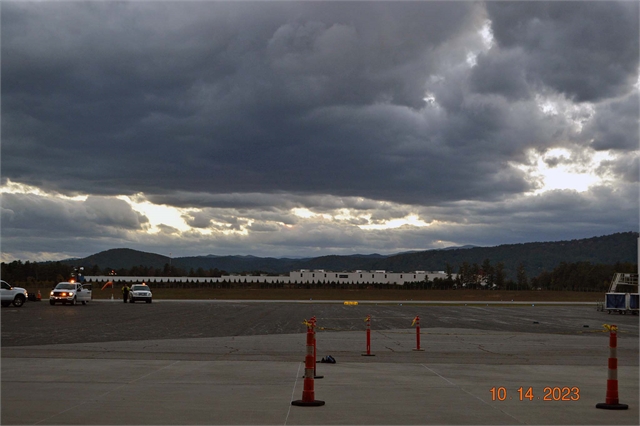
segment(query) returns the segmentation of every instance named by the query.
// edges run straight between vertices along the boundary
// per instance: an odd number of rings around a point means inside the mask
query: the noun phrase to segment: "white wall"
[[[291,272],[287,275],[275,276],[251,276],[229,275],[218,277],[144,277],[122,276],[84,276],[87,282],[103,283],[108,281],[121,282],[145,282],[151,284],[155,282],[175,282],[184,283],[188,282],[209,283],[229,282],[236,283],[299,283],[303,284],[312,283],[329,283],[333,282],[343,284],[393,284],[402,285],[408,282],[417,282],[424,281],[426,276],[430,280],[437,278],[446,278],[446,273],[442,271],[421,271],[394,273],[389,273],[385,271],[368,271],[340,272],[320,270],[302,270]],[[452,274],[455,279],[458,274]]]

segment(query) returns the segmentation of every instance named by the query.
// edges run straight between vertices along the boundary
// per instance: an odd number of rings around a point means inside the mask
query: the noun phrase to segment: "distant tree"
[[[445,283],[444,285],[445,280],[441,279],[443,278],[435,277],[432,282],[432,287],[435,289],[444,289],[445,287]]]
[[[477,263],[473,263],[470,268],[470,281],[472,288],[477,288],[481,279],[480,267]]]
[[[146,267],[142,265],[137,265],[139,266],[134,266],[124,275],[137,276],[142,276],[146,275]]]
[[[543,272],[530,280],[530,287],[553,290],[567,290],[598,291],[603,292],[607,290],[615,272],[633,273],[637,271],[637,264],[633,263],[619,263],[614,265],[592,264],[589,262],[579,262],[571,263],[563,262],[551,271]]]
[[[449,284],[452,284],[453,282],[452,274],[453,272],[453,267],[447,262],[445,265],[445,267],[446,279]],[[428,282],[428,276],[425,276],[425,281]]]
[[[517,282],[511,279],[507,279],[505,283],[505,289],[508,290],[517,290]]]
[[[485,259],[481,267],[482,271],[483,280],[484,280],[487,288],[492,288],[493,285],[495,281],[494,272],[494,268],[491,264],[489,259]]]
[[[518,266],[517,271],[517,275],[516,280],[518,289],[528,289],[529,285],[525,267],[524,263],[520,263]]]
[[[498,288],[503,288],[505,284],[505,267],[503,262],[498,262],[495,267],[494,271],[495,277],[495,283]]]
[[[471,269],[468,262],[464,261],[459,268],[460,285],[465,286],[469,286],[471,282]]]
[[[229,274],[225,271],[222,271],[217,268],[215,268],[209,270],[209,275],[212,277],[220,277],[224,275],[228,275]]]

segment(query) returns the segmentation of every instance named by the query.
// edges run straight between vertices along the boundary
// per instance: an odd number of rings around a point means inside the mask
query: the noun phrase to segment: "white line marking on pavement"
[[[302,364],[303,363],[298,363],[298,369],[296,373],[296,380],[295,380],[293,389],[286,418],[285,419],[284,425],[287,425],[289,415],[290,415],[291,408],[292,404],[291,403],[294,399],[294,395],[297,384],[298,379],[300,376],[300,368]]]

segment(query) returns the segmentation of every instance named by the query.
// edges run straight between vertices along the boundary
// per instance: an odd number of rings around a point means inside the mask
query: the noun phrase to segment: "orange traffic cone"
[[[608,362],[608,376],[605,403],[597,403],[595,408],[619,410],[624,410],[628,409],[628,405],[619,403],[617,371],[617,325],[605,325],[603,326],[610,331],[610,340],[609,344],[610,352],[610,356]]]
[[[314,359],[314,335],[313,329],[316,325],[312,322],[308,322],[305,320],[304,324],[308,326],[307,335],[307,350],[305,360],[305,375],[303,386],[304,384],[303,392],[301,400],[296,400],[291,402],[291,405],[298,406],[321,406],[325,404],[325,401],[315,400],[314,383],[315,370]]]
[[[37,301],[41,301],[42,297],[40,291],[41,290],[38,290],[36,298]]]

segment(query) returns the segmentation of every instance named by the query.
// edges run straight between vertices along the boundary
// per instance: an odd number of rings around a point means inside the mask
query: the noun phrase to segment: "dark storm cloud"
[[[178,191],[166,194],[137,197],[132,197],[138,202],[150,201],[155,204],[165,204],[180,207],[203,208],[209,207],[221,209],[232,208],[240,212],[244,210],[259,209],[266,213],[271,211],[288,210],[295,208],[307,207],[319,212],[342,208],[361,210],[385,208],[385,203],[359,197],[337,197],[329,195],[303,195],[279,192],[275,193],[240,193],[220,194],[197,192]]]
[[[3,194],[3,244],[27,252],[27,235],[40,250],[55,251],[53,240],[42,240],[48,229],[54,238],[75,233],[91,248],[140,244],[146,251],[200,253],[291,254],[291,250],[316,254],[411,250],[444,241],[484,245],[540,238],[556,239],[573,219],[575,237],[637,228],[637,185],[638,81],[638,3],[632,2],[102,2],[2,2],[2,181],[29,184],[53,193],[92,195],[85,202]],[[569,149],[572,158],[544,157],[548,166],[591,164],[585,148],[616,153],[595,171],[624,181],[583,194],[567,191],[528,198],[539,183],[519,167],[531,164],[532,156],[560,146]],[[197,230],[185,231],[160,223],[156,234],[135,233],[152,225],[122,201],[100,196],[124,194],[141,201],[202,210],[182,212],[184,221]],[[379,224],[416,213],[431,226],[367,232],[356,225]],[[495,39],[488,49],[479,33],[486,19]],[[317,214],[308,220],[292,213],[296,207]],[[551,113],[540,106],[550,99],[559,110]],[[343,208],[354,214],[339,220],[335,218]]]
[[[599,150],[633,151],[638,149],[638,137],[640,110],[640,98],[637,90],[631,94],[621,99],[617,99],[598,105],[595,115],[593,120],[586,124],[583,133],[587,139],[591,141],[591,145],[594,149]]]
[[[466,202],[444,203],[440,206],[425,208],[421,214],[427,214],[443,224],[417,230],[417,234],[436,240],[455,241],[459,244],[490,245],[504,244],[504,241],[558,241],[558,235],[563,235],[563,239],[585,238],[587,236],[610,234],[625,229],[637,229],[638,207],[639,199],[637,185],[621,182],[613,192],[608,186],[596,186],[583,193],[569,190],[555,190],[532,196],[525,196],[499,202]],[[496,217],[503,218],[498,223]],[[615,204],[616,209],[610,208]]]
[[[132,210],[130,205],[124,201],[92,196],[83,201],[60,199],[30,194],[2,194],[2,231],[9,229],[35,234],[45,231],[70,238],[86,235],[94,235],[109,232],[115,233],[140,230],[149,221],[146,217]]]
[[[595,101],[626,93],[637,80],[638,64],[639,17],[638,2],[591,1],[587,2],[565,1],[503,2],[486,2],[488,13],[496,43],[499,47],[507,50],[506,55],[518,55],[510,49],[521,49],[522,71],[526,73],[526,79],[532,83],[546,85],[579,101]],[[520,73],[514,73],[512,64],[506,67],[512,94],[523,91]],[[485,60],[488,67],[508,58]]]
[[[416,167],[405,162],[387,162],[387,148],[403,138],[424,139],[424,135],[405,135],[393,116],[370,130],[350,131],[357,124],[336,117],[328,121],[308,120],[316,111],[337,106],[364,107],[375,102],[412,108],[423,105],[425,79],[433,67],[429,52],[474,19],[475,6],[465,3],[377,3],[373,4],[343,3],[149,3],[99,3],[9,4],[3,16],[3,72],[4,152],[14,161],[2,163],[4,177],[70,193],[81,192],[112,194],[144,192],[151,195],[186,189],[221,193],[291,191],[367,195],[377,198],[407,198],[398,191],[406,180],[397,170]],[[380,193],[374,176],[389,175],[391,188]],[[375,115],[363,118],[363,126],[374,125]],[[363,151],[377,151],[375,158],[367,158]],[[387,128],[383,137],[377,135],[383,126]],[[74,167],[58,167],[71,162]]]
[[[566,238],[579,238],[631,229],[635,226],[633,219],[621,222],[620,215],[629,218],[637,217],[637,185],[620,185],[614,193],[607,187],[595,188],[582,194],[571,191],[552,191],[536,196],[498,202],[480,202],[460,201],[416,209],[395,205],[381,213],[375,208],[362,213],[372,213],[372,224],[418,212],[421,217],[435,220],[429,227],[406,226],[372,232],[353,226],[353,221],[329,219],[305,220],[298,217],[286,223],[286,219],[274,212],[265,214],[261,209],[246,209],[242,215],[231,209],[205,209],[201,216],[217,224],[208,228],[213,231],[212,237],[193,232],[182,232],[171,226],[160,224],[158,233],[134,235],[115,222],[111,225],[74,227],[71,222],[84,222],[84,201],[64,200],[54,202],[55,208],[47,207],[52,201],[36,196],[9,196],[3,204],[3,243],[13,246],[17,255],[22,249],[26,254],[36,244],[40,252],[60,250],[59,240],[63,242],[63,254],[59,253],[56,258],[84,255],[116,247],[130,247],[162,254],[199,255],[208,253],[223,254],[246,254],[249,246],[251,254],[265,256],[345,254],[378,252],[386,253],[462,244],[491,245],[517,241],[542,241],[557,240],[560,233]],[[42,221],[44,216],[50,217],[60,232],[52,237],[44,227],[29,233],[27,226],[6,227],[7,220],[15,220],[14,214],[29,219],[24,210],[34,211],[30,204],[36,202],[43,213],[37,220]],[[247,235],[228,231],[239,231],[243,226],[248,231]],[[76,212],[71,219],[66,216],[71,212]]]
[[[526,71],[522,63],[526,61],[526,53],[521,49],[511,49],[503,51],[498,48],[494,48],[485,54],[480,54],[477,60],[477,65],[471,76],[471,85],[473,90],[478,93],[493,94],[501,95],[511,100],[528,99],[531,95],[531,89],[527,80]]]
[[[514,105],[511,101],[528,97],[529,87],[525,77],[546,80],[531,57],[547,55],[560,58],[579,41],[574,35],[585,24],[550,5],[521,9],[490,4],[489,13],[498,43],[512,50],[479,56],[477,67],[446,69],[446,81],[429,85],[428,76],[438,72],[443,51],[454,56],[466,51],[449,40],[476,34],[482,22],[479,6],[469,3],[251,3],[193,2],[183,3],[9,3],[3,16],[3,147],[3,177],[68,193],[129,194],[144,192],[153,201],[180,198],[179,193],[275,193],[327,194],[414,203],[461,199],[489,199],[530,190],[530,184],[508,162],[522,159],[526,148],[552,146],[565,123],[542,117],[534,103]],[[526,36],[513,35],[504,21],[514,17],[528,27],[525,12],[551,32],[542,34],[529,29]],[[628,70],[632,58],[619,58],[626,50],[609,49],[604,56],[620,70]],[[432,112],[422,99],[429,88],[444,111]],[[616,6],[598,28],[608,29],[625,6]],[[536,46],[536,37],[550,37],[560,47]],[[587,47],[604,51],[610,45],[594,41]],[[626,74],[605,87],[618,87],[630,77]],[[575,13],[591,18],[594,14],[580,5]],[[615,30],[633,33],[632,21]],[[561,65],[569,72],[575,65],[569,60]],[[599,56],[588,56],[599,66]]]
[[[625,155],[613,161],[607,160],[603,161],[597,169],[596,172],[603,176],[611,175],[615,178],[624,182],[637,183],[640,181],[640,156],[631,156]]]
[[[102,250],[106,247],[118,247],[123,245],[123,241],[132,241],[132,234],[143,229],[148,221],[146,217],[132,210],[128,203],[120,200],[106,199],[99,197],[88,197],[85,201],[63,199],[31,194],[10,194],[4,193],[2,198],[0,234],[4,252],[9,246],[11,255],[32,260],[42,260],[35,253],[54,253],[55,259],[86,254]]]

